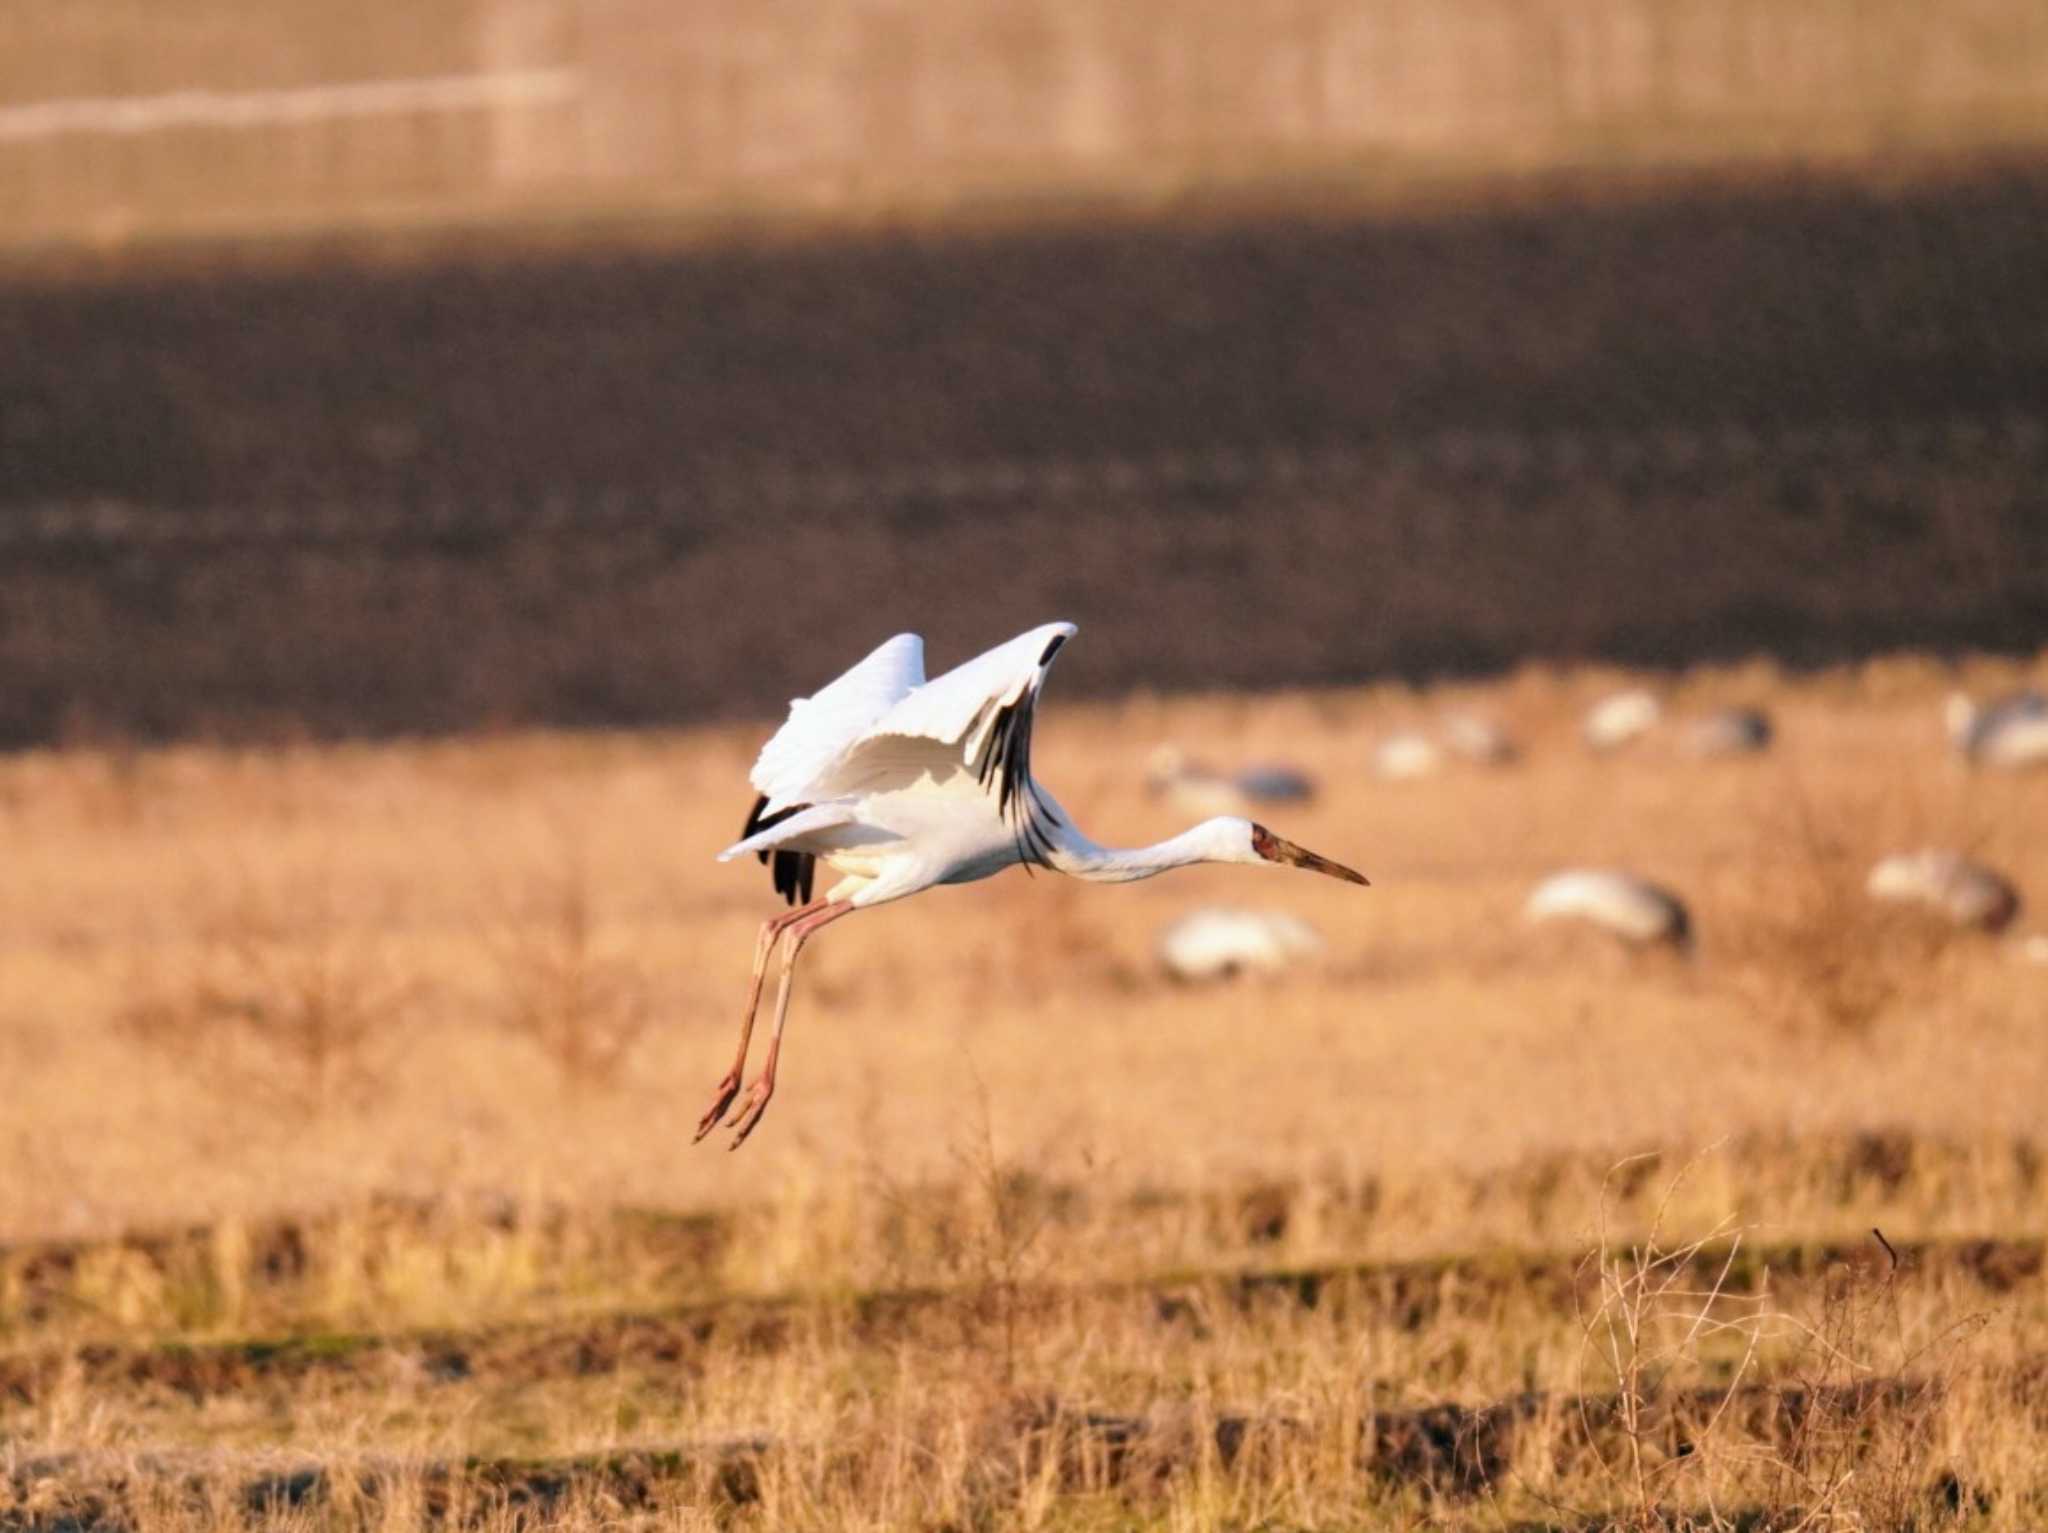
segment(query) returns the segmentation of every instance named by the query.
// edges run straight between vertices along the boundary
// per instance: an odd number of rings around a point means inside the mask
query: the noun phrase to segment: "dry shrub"
[[[1698,1157],[1668,1185],[1646,1236],[1623,1248],[1608,1233],[1608,1192],[1602,1193],[1598,1239],[1582,1270],[1582,1340],[1573,1410],[1579,1445],[1618,1511],[1600,1525],[1646,1529],[1751,1526],[1716,1502],[1732,1495],[1772,1511],[1771,1529],[1950,1525],[1990,1506],[1968,1478],[1971,1466],[1946,1461],[1949,1441],[1984,1442],[2010,1423],[2011,1384],[1983,1391],[1983,1418],[1945,1439],[1938,1428],[1974,1373],[1962,1348],[1987,1322],[1982,1312],[1955,1317],[1941,1304],[1909,1323],[1899,1301],[1900,1257],[1879,1230],[1871,1230],[1873,1260],[1838,1259],[1798,1309],[1785,1308],[1779,1291],[1740,1272],[1742,1239],[1725,1223],[1682,1245],[1665,1239],[1666,1214]],[[1633,1162],[1623,1161],[1609,1180],[1632,1173]]]
[[[898,1285],[935,1282],[956,1292],[954,1310],[964,1347],[994,1352],[995,1381],[1007,1392],[1018,1377],[1020,1333],[1031,1290],[1049,1278],[1053,1257],[1040,1243],[1061,1210],[1062,1190],[1039,1172],[1008,1160],[999,1153],[986,1089],[977,1086],[972,1133],[952,1148],[959,1179],[949,1187],[905,1188],[872,1166],[869,1173],[883,1212],[887,1268]]]
[[[1780,1370],[1776,1434],[1766,1480],[1769,1504],[1803,1509],[1807,1526],[1908,1527],[1964,1511],[1969,1494],[1953,1466],[1942,1463],[1938,1421],[1975,1369],[1963,1349],[1989,1318],[1981,1312],[1944,1320],[1926,1335],[1910,1334],[1899,1303],[1900,1259],[1880,1230],[1871,1235],[1886,1257],[1878,1279],[1870,1266],[1839,1265],[1825,1274],[1812,1314],[1783,1317],[1805,1338],[1796,1356]]]
[[[645,974],[600,942],[589,877],[579,861],[547,881],[527,918],[517,922],[496,942],[496,955],[503,986],[498,1019],[508,1031],[533,1043],[549,1058],[568,1087],[579,1090],[612,1083],[652,1017]]]
[[[1730,1406],[1754,1363],[1768,1320],[1768,1295],[1728,1291],[1742,1240],[1725,1219],[1700,1237],[1681,1243],[1668,1242],[1665,1231],[1671,1202],[1700,1160],[1689,1161],[1666,1187],[1644,1237],[1621,1248],[1610,1233],[1609,1214],[1615,1181],[1634,1184],[1652,1157],[1632,1157],[1613,1167],[1599,1197],[1597,1245],[1581,1265],[1582,1288],[1591,1288],[1592,1308],[1581,1311],[1582,1343],[1578,1372],[1577,1420],[1599,1475],[1630,1509],[1632,1525],[1647,1529],[1665,1525],[1664,1506],[1683,1476],[1707,1478]],[[1724,1351],[1725,1383],[1703,1422],[1686,1434],[1682,1450],[1666,1442],[1661,1410],[1678,1379],[1713,1374],[1709,1351]],[[1726,1240],[1725,1252],[1705,1288],[1694,1286],[1704,1252]]]
[[[1928,995],[1942,953],[1958,935],[1953,929],[1917,910],[1875,900],[1864,889],[1870,868],[1890,847],[1872,833],[1885,819],[1867,804],[1821,813],[1795,787],[1774,819],[1761,827],[1758,850],[1744,879],[1749,897],[1739,913],[1731,909],[1726,947],[1739,987],[1766,1018],[1782,1025],[1862,1033],[1894,1005]]]
[[[246,895],[203,925],[196,953],[180,972],[139,971],[116,1015],[117,1026],[131,1037],[184,1065],[216,1089],[287,1110],[319,1112],[363,1106],[387,1084],[420,986],[397,971],[374,938],[347,928],[325,910],[289,923],[272,907]]]

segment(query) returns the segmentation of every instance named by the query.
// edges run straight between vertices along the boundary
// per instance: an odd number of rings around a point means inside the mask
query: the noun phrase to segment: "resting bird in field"
[[[1311,926],[1288,913],[1205,906],[1182,917],[1160,932],[1156,945],[1160,962],[1172,978],[1189,983],[1229,977],[1245,972],[1277,973],[1324,950],[1324,942]]]
[[[764,746],[750,776],[758,797],[739,842],[719,854],[721,862],[753,852],[771,866],[775,890],[794,907],[764,923],[759,934],[736,1058],[697,1127],[699,1141],[721,1123],[738,1095],[766,969],[778,938],[784,943],[780,986],[768,1055],[735,1119],[734,1149],[752,1133],[772,1097],[795,960],[812,933],[854,911],[903,898],[941,884],[972,882],[1022,863],[1097,882],[1124,883],[1200,862],[1297,866],[1363,885],[1367,879],[1239,817],[1215,817],[1154,846],[1125,850],[1100,846],[1081,833],[1031,773],[1030,755],[1036,702],[1053,657],[1077,628],[1054,622],[1032,630],[928,682],[924,678],[922,640],[912,633],[893,637],[818,694],[792,701],[788,720]],[[820,861],[839,876],[822,897],[812,897]]]
[[[1756,707],[1728,707],[1715,710],[1693,721],[1685,734],[1683,743],[1686,754],[1699,758],[1722,758],[1761,753],[1769,749],[1774,737],[1774,727],[1768,714]]]
[[[1441,765],[1441,753],[1435,743],[1422,733],[1410,730],[1396,733],[1379,741],[1372,752],[1373,767],[1378,776],[1388,781],[1414,781],[1434,775]]]
[[[2009,926],[2021,907],[2020,895],[2010,880],[1995,870],[1946,849],[1932,848],[1887,856],[1874,866],[1866,882],[1866,891],[1872,898],[1916,905],[1939,915],[1955,926],[1997,933]]]
[[[1946,705],[1946,720],[1952,744],[1974,764],[2012,769],[2048,765],[2048,698],[2036,691],[2027,690],[2009,694],[1981,707],[1964,692],[1951,693]]]
[[[1662,707],[1655,694],[1644,688],[1633,688],[1606,697],[1589,710],[1582,722],[1582,735],[1589,747],[1600,752],[1615,751],[1639,739],[1656,727],[1662,716]]]
[[[1689,954],[1693,941],[1692,919],[1683,901],[1667,888],[1631,873],[1608,869],[1572,869],[1549,876],[1533,890],[1524,907],[1524,918],[1533,922],[1564,918],[1585,921],[1638,948],[1661,944]]]
[[[1228,775],[1188,757],[1179,747],[1167,743],[1154,749],[1149,760],[1146,782],[1149,793],[1166,795],[1175,808],[1190,814],[1238,814],[1258,803],[1302,803],[1314,798],[1315,782],[1304,772],[1280,763],[1258,764]]]
[[[1507,766],[1519,758],[1519,751],[1511,735],[1495,721],[1473,713],[1459,713],[1445,719],[1443,726],[1444,740],[1451,750],[1468,761],[1485,766]]]

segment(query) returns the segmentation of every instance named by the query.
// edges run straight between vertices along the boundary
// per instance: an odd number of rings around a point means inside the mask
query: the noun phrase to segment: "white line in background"
[[[480,74],[431,76],[244,91],[187,90],[148,96],[60,99],[0,108],[0,142],[22,142],[74,134],[134,135],[187,126],[237,127],[567,101],[581,92],[581,72],[571,67]]]

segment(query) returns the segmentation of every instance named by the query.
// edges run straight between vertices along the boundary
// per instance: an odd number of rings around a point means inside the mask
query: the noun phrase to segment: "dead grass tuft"
[[[1899,843],[1878,800],[1821,810],[1788,778],[1789,793],[1759,824],[1757,845],[1747,873],[1753,887],[1731,927],[1725,951],[1741,991],[1764,1017],[1781,1026],[1864,1035],[1896,1005],[1925,1000],[1939,983],[1943,958],[1958,934],[1915,910],[1870,899],[1864,887],[1871,866]]]
[[[653,1018],[648,982],[638,964],[601,937],[588,870],[580,859],[546,882],[535,899],[535,908],[514,924],[494,945],[500,980],[498,1016],[504,1028],[540,1049],[572,1091],[614,1084],[629,1055]]]
[[[346,926],[317,906],[287,920],[281,908],[244,897],[202,927],[195,951],[134,970],[129,995],[116,1011],[116,1026],[127,1037],[176,1063],[212,1091],[256,1099],[293,1114],[363,1108],[387,1086],[403,1046],[406,1023],[424,998],[421,984],[401,974],[376,940]]]

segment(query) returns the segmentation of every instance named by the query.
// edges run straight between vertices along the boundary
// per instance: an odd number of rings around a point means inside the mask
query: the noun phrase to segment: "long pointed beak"
[[[1277,836],[1272,836],[1271,860],[1284,863],[1360,885],[1369,885],[1369,879],[1352,869],[1316,854]]]

